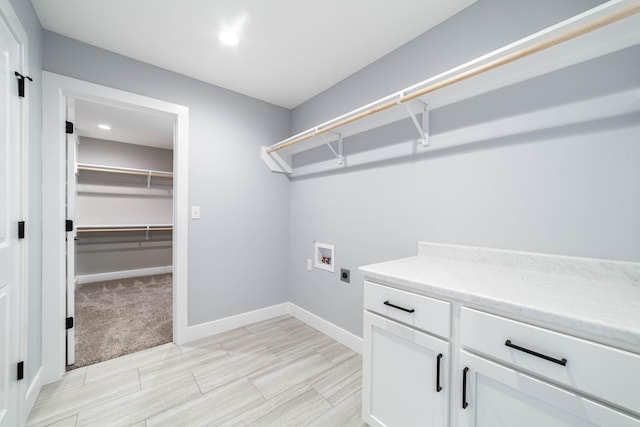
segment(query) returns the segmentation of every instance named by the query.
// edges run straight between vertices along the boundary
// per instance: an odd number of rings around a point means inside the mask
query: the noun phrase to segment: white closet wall
[[[100,226],[173,224],[173,179],[152,176],[151,185],[147,186],[147,176],[80,170],[77,175],[76,227]],[[128,231],[122,232],[78,233],[76,244],[76,274],[79,283],[136,275],[136,270],[147,270],[157,273],[169,270],[172,264],[172,231]],[[173,150],[81,137],[77,152],[78,164],[85,164],[173,172]]]

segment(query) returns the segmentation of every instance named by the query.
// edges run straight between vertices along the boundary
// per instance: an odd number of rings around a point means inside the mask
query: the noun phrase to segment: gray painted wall
[[[292,133],[297,133],[402,89],[492,51],[602,3],[604,0],[567,0],[559,1],[549,0],[533,1],[480,0],[441,24],[397,49],[292,110]]]
[[[291,189],[290,272],[290,301],[357,335],[362,335],[362,277],[355,271],[361,265],[415,255],[417,240],[592,257],[640,261],[640,143],[640,116],[636,114],[485,140],[452,149],[434,149],[431,153],[292,180]],[[573,1],[516,2],[492,0],[481,0],[463,12],[295,109],[292,116],[293,132],[300,131],[566,18],[592,6],[595,2]],[[434,111],[431,116],[431,132],[435,134],[502,119],[518,114],[560,107],[569,102],[584,102],[591,98],[635,87],[639,85],[640,49],[636,48]],[[372,131],[344,142],[347,153],[355,147],[378,146],[416,138],[415,128],[408,122]],[[313,257],[313,240],[336,245],[335,266],[352,269],[351,285],[339,281],[338,274],[305,270],[305,260]],[[324,153],[308,153],[305,163],[326,157]]]
[[[147,169],[170,172],[173,171],[173,151],[166,149],[139,145],[86,137],[79,137],[78,151],[77,152],[78,162],[92,164],[111,166]]]
[[[173,224],[173,180],[153,177],[151,188],[147,188],[147,178],[142,176],[87,172],[81,172],[77,177],[76,225],[125,224]],[[101,273],[134,270],[172,265],[172,235],[170,231],[157,231],[150,233],[148,240],[144,232],[106,233],[79,233],[76,243],[76,275],[80,276]],[[173,151],[165,149],[90,138],[80,137],[77,152],[77,162],[100,165],[166,171],[173,171]]]
[[[289,184],[286,177],[271,174],[259,158],[259,146],[270,144],[287,136],[290,129],[289,110],[265,103],[88,45],[45,30],[44,35],[44,69],[53,72],[187,106],[190,110],[189,147],[189,167],[190,205],[201,205],[201,220],[191,221],[189,232],[189,255],[188,324],[195,325],[287,301],[289,206]]]
[[[41,83],[42,57],[42,28],[30,2],[26,0],[9,0],[28,36],[28,73],[35,80],[27,84],[27,93],[29,105],[29,152],[28,199],[29,221],[27,227],[28,251],[28,299],[27,304],[28,314],[27,323],[28,329],[27,344],[26,372],[27,388],[31,384],[41,365],[42,337],[42,323],[41,254],[42,250],[41,235],[42,208],[41,191],[42,187],[41,110],[42,103],[41,99],[42,87]]]

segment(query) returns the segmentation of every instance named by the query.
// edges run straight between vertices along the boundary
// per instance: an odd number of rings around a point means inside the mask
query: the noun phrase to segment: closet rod
[[[119,227],[91,228],[87,228],[85,229],[79,228],[76,230],[78,233],[101,232],[117,232],[140,231],[172,231],[174,227],[168,226],[161,227],[148,227],[150,228],[145,227],[125,228]]]
[[[134,175],[158,177],[173,178],[173,174],[169,173],[136,170],[116,169],[106,168],[102,167],[86,166],[82,166],[78,165],[77,168],[78,170],[87,171],[104,172]]]
[[[319,135],[349,124],[366,117],[388,109],[400,104],[411,100],[486,72],[565,42],[633,15],[640,12],[640,3],[637,3],[591,22],[530,46],[469,70],[465,71],[412,93],[387,102],[379,106],[344,119],[328,126],[300,136],[280,145],[272,147],[265,151],[269,154],[284,149]]]

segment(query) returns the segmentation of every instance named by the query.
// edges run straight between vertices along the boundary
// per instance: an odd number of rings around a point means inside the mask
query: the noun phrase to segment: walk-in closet
[[[68,167],[67,209],[69,236],[67,250],[69,285],[68,305],[73,304],[73,335],[68,336],[67,359],[68,369],[74,369],[172,341],[173,165],[173,123],[171,119],[81,100],[73,100],[67,109],[71,124],[67,152]]]

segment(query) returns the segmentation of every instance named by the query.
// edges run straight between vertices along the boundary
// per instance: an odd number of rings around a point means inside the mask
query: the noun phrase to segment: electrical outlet
[[[311,272],[312,270],[312,261],[311,259],[307,259],[306,266],[307,271]]]
[[[342,268],[341,269],[340,276],[340,280],[347,283],[350,283],[350,270]]]

